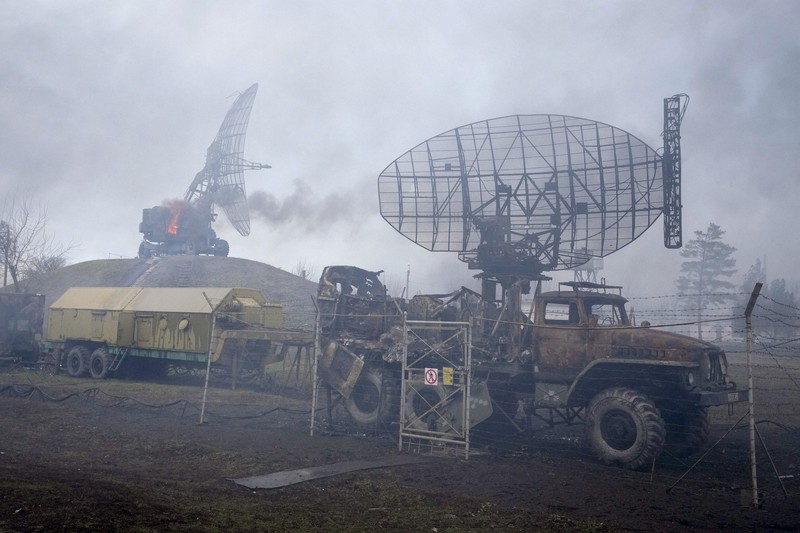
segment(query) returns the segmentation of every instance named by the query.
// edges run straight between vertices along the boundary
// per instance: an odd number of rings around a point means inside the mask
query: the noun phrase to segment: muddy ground
[[[735,429],[684,478],[689,463],[662,456],[652,472],[632,472],[600,464],[582,447],[579,431],[539,431],[531,440],[495,450],[475,449],[470,457],[437,457],[433,462],[360,471],[276,489],[251,491],[230,479],[359,459],[385,457],[398,453],[395,437],[324,432],[309,437],[310,400],[302,394],[275,395],[244,386],[232,391],[225,383],[211,382],[206,409],[206,424],[199,424],[203,382],[195,378],[172,376],[159,382],[82,380],[16,368],[0,372],[0,531],[423,531],[427,532],[504,530],[509,531],[795,531],[800,523],[800,467],[797,463],[798,432],[767,425],[761,427],[789,496],[785,497],[763,453],[758,466],[764,501],[758,510],[750,506],[747,430]],[[739,417],[715,422],[713,440],[720,438]]]

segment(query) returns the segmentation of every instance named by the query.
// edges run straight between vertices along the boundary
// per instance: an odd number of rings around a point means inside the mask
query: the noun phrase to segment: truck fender
[[[349,398],[364,367],[364,360],[348,348],[335,341],[332,341],[322,349],[318,362],[318,369],[320,377],[344,397]]]
[[[591,362],[578,374],[567,391],[566,404],[570,407],[576,407],[586,405],[596,393],[603,389],[631,378],[635,382],[635,375],[646,375],[650,378],[660,375],[683,375],[686,370],[699,367],[698,363],[682,361],[661,361],[630,359],[599,359]],[[624,376],[625,380],[621,380],[619,376]]]

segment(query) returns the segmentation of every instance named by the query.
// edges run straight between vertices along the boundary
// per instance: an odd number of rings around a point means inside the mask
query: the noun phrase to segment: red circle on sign
[[[425,374],[425,382],[430,385],[434,385],[438,383],[438,371],[435,369],[426,369]]]

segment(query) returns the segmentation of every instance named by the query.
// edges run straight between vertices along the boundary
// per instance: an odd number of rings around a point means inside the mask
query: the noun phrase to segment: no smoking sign
[[[439,374],[438,369],[434,368],[426,368],[424,375],[425,385],[437,385],[439,380]]]

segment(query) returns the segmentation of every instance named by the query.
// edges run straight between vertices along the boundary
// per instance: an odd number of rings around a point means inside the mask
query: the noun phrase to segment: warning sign
[[[439,376],[438,369],[434,368],[426,368],[424,376],[425,384],[428,385],[438,385]]]
[[[453,367],[444,367],[442,374],[442,381],[444,385],[453,385]]]

